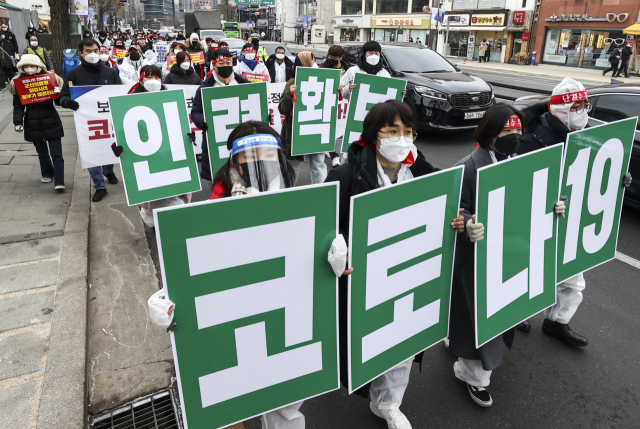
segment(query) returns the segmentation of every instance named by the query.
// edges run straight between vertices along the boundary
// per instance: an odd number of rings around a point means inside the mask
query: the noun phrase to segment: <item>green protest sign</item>
[[[133,94],[109,97],[112,118],[117,144],[124,147],[120,161],[127,200],[129,205],[133,205],[197,191],[201,190],[199,175],[192,143],[186,134],[190,132],[189,119],[182,89],[149,93]]]
[[[614,258],[616,250],[620,216],[624,195],[623,176],[627,173],[633,144],[637,118],[630,118],[568,134],[561,194],[568,196],[567,217],[559,222],[558,259],[558,282],[562,281]]]
[[[475,261],[476,273],[475,289],[476,315],[476,346],[479,347],[524,320],[554,304],[556,296],[556,245],[557,217],[554,212],[554,207],[559,198],[560,181],[562,165],[562,144],[560,144],[478,169],[476,201],[476,221],[485,225],[485,238],[476,243]]]
[[[292,144],[292,155],[301,155],[333,151],[335,147],[338,98],[337,89],[340,83],[341,72],[337,69],[314,68],[298,67],[296,71],[295,84],[298,88],[294,105]]]
[[[461,166],[352,197],[350,217],[351,233],[349,247],[349,261],[354,270],[349,279],[349,392],[353,391],[392,368],[443,339],[447,336],[456,231],[450,227],[451,220],[458,216],[458,212],[464,167]]]
[[[219,87],[202,88],[202,95],[203,109],[205,120],[208,126],[207,139],[212,177],[222,167],[229,157],[229,151],[227,147],[227,140],[232,130],[241,123],[251,120],[261,121],[268,124],[267,82]]]
[[[357,85],[352,92],[348,109],[347,120],[341,152],[346,153],[350,144],[358,140],[363,130],[363,122],[370,109],[376,104],[390,99],[403,100],[403,92],[406,86],[406,81],[397,79],[376,76],[363,73],[357,73],[353,82]]]
[[[337,280],[326,256],[337,231],[337,185],[324,184],[241,197],[221,199],[154,211],[162,277],[169,297],[175,304],[175,320],[179,328],[172,333],[172,343],[185,427],[214,429],[226,426],[338,388],[337,295]]]

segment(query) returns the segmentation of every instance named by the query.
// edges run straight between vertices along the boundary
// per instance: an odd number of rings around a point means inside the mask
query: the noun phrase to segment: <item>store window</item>
[[[462,57],[466,57],[467,55],[468,35],[470,34],[467,32],[461,32],[453,31],[449,33],[449,38],[448,49],[446,53],[447,56]]]
[[[342,0],[342,15],[349,15],[362,14],[362,2],[358,0]]]
[[[589,39],[589,44],[585,50],[585,57],[587,56],[587,52],[591,52],[591,58],[583,60],[582,66],[585,67],[608,68],[610,64],[608,60],[609,55],[616,47],[622,49],[625,43],[625,36],[622,31],[591,31],[591,36]]]
[[[413,0],[412,5],[412,12],[415,13],[423,13],[423,8],[426,7],[424,6],[429,7],[429,0]]]
[[[613,94],[611,95],[603,95],[598,97],[597,104],[592,114],[593,118],[606,122],[611,122],[632,117],[640,116],[640,96],[636,95],[629,95]],[[640,124],[637,124],[637,129],[640,130]]]
[[[407,13],[408,9],[408,0],[378,0],[376,4],[376,14],[391,13]]]
[[[425,46],[428,42],[429,32],[429,30],[412,30],[414,29],[410,30],[410,39],[412,39],[414,43],[419,43]]]
[[[365,0],[365,14],[372,14],[373,12],[373,0]]]
[[[375,33],[374,38],[375,41],[384,41],[384,34],[385,30],[383,29],[375,29]]]

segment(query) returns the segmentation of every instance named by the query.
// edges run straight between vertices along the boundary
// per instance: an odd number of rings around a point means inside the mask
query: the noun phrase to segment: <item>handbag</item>
[[[5,54],[10,58],[12,63],[12,67],[16,68],[16,63],[15,58],[7,53],[4,49],[0,47],[0,51],[1,51]],[[6,65],[3,67],[8,68]]]

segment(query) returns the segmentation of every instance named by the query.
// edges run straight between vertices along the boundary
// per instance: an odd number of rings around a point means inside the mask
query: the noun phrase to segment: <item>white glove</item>
[[[483,239],[484,237],[484,225],[481,223],[476,223],[476,215],[473,215],[471,220],[467,222],[466,228],[470,241],[474,243]]]
[[[148,301],[149,313],[152,323],[165,329],[169,327],[173,319],[173,311],[175,304],[166,297],[165,289],[163,288],[151,296]],[[168,312],[172,310],[171,314]]]
[[[631,185],[632,181],[632,178],[631,173],[627,172],[623,178],[623,179],[622,183],[625,188],[627,188]]]
[[[328,260],[336,276],[339,277],[343,274],[346,268],[347,256],[348,250],[347,245],[344,238],[342,234],[339,234],[332,242],[331,247],[328,253]]]
[[[57,86],[53,88],[54,93],[59,94],[61,90],[61,88]]]
[[[554,210],[555,214],[560,218],[564,218],[565,216],[566,205],[564,201],[558,201],[555,205]]]
[[[15,131],[18,132],[23,132],[23,125],[15,125]]]
[[[16,60],[17,59],[18,60],[19,59],[19,55],[17,52],[14,56]]]

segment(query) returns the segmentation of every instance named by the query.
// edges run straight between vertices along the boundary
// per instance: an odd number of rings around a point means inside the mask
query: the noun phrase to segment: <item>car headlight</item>
[[[448,101],[448,95],[442,92],[437,91],[432,89],[428,87],[420,86],[415,86],[414,91],[419,95],[423,97],[427,97],[444,101]]]

